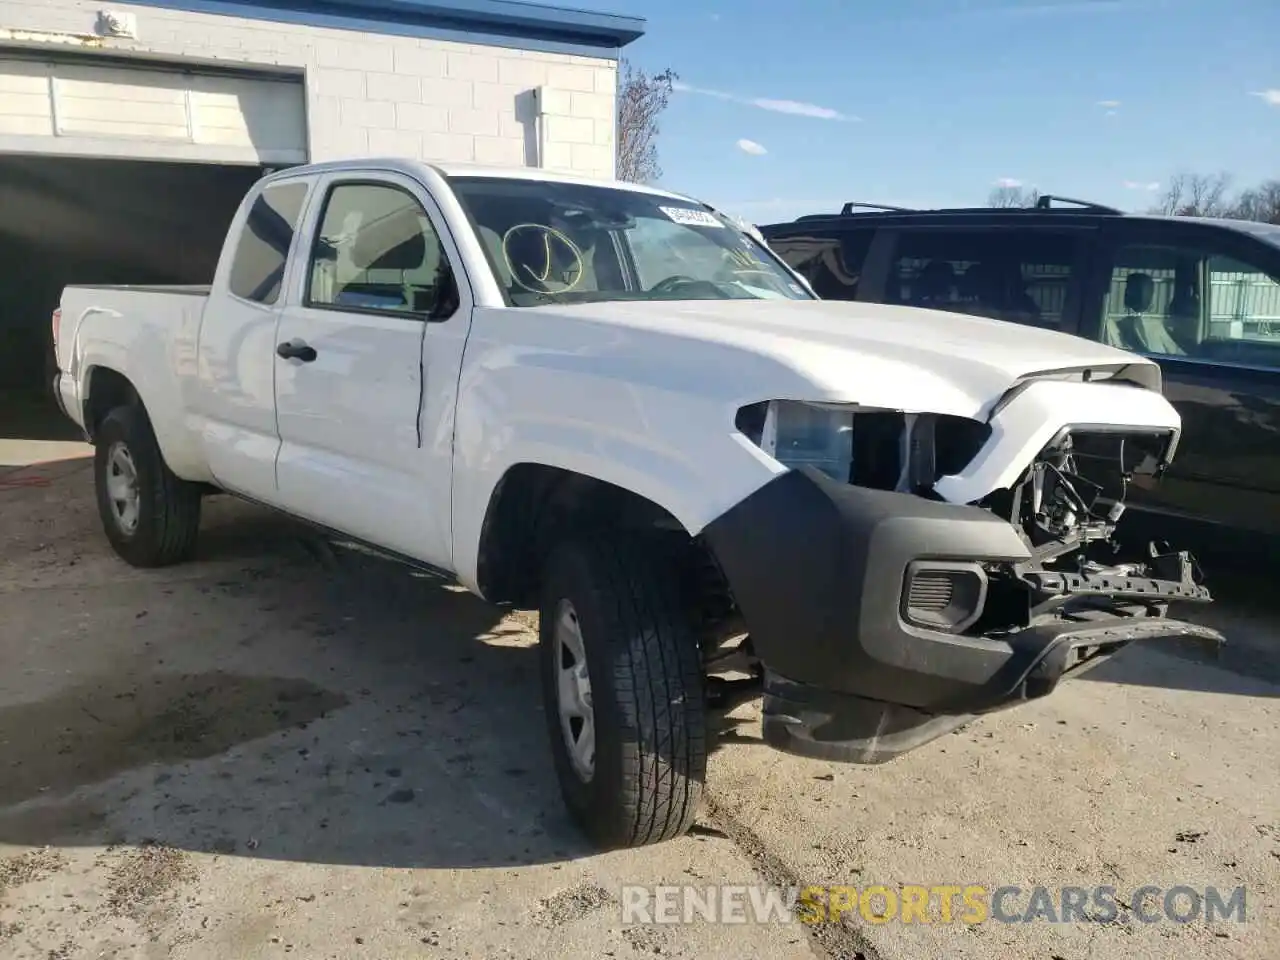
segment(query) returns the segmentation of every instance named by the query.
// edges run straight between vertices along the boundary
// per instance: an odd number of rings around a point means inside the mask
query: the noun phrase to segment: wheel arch
[[[94,441],[102,420],[116,407],[136,405],[146,414],[146,408],[136,387],[128,377],[114,368],[103,365],[93,365],[86,371],[84,381],[87,387],[82,402],[84,429],[90,441]]]
[[[121,406],[135,407],[144,415],[155,437],[166,466],[183,480],[213,484],[199,434],[193,431],[182,393],[145,375],[135,378],[123,372],[119,364],[98,361],[86,365],[82,378],[81,411],[85,431],[90,443],[94,442],[99,425],[111,410]]]
[[[476,584],[482,596],[493,602],[531,603],[538,585],[540,567],[554,543],[569,534],[604,529],[646,532],[670,538],[673,543],[692,543],[693,536],[671,511],[648,497],[610,482],[558,466],[523,461],[508,468],[492,489],[481,527],[476,566]]]

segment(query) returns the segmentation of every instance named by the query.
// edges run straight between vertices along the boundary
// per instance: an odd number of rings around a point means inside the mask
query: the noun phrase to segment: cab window
[[[452,283],[442,243],[425,210],[414,196],[397,186],[380,183],[346,183],[333,186],[329,193],[310,257],[306,304],[316,308],[441,317],[452,313]]]
[[[240,234],[231,266],[228,284],[231,293],[238,298],[269,306],[275,304],[279,296],[289,253],[308,188],[306,182],[272,184],[263,189],[253,203]]]

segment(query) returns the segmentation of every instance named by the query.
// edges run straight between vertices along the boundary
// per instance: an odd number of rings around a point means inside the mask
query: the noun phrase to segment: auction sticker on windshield
[[[723,223],[707,211],[688,208],[662,206],[658,208],[674,222],[682,225],[704,227],[724,227]]]

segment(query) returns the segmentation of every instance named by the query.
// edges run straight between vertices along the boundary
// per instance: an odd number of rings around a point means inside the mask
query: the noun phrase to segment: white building
[[[48,317],[64,282],[201,283],[210,279],[223,232],[244,190],[267,168],[349,156],[396,155],[442,160],[542,166],[606,178],[614,173],[617,60],[619,49],[643,34],[643,20],[502,0],[238,0],[152,0],[144,4],[97,3],[86,0],[0,0],[0,387],[45,383]]]

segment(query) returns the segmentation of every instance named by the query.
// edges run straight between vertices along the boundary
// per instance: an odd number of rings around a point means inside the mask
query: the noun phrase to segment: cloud
[[[1161,185],[1158,181],[1153,181],[1145,182],[1127,180],[1122,183],[1126,189],[1153,192],[1159,189]]]
[[[990,14],[1006,16],[1071,15],[1077,14],[1119,11],[1126,6],[1139,6],[1143,4],[1132,3],[1127,0],[1059,0],[1055,2],[1021,3],[1006,6],[1002,5],[971,10],[972,13]]]
[[[764,146],[757,142],[744,138],[737,140],[736,144],[739,149],[745,153],[755,156],[765,155],[768,151]]]
[[[995,180],[995,186],[1002,188],[1014,189],[1023,187],[1023,181],[1013,178],[1003,177]]]
[[[672,85],[675,91],[700,95],[774,112],[817,119],[853,122],[860,118],[845,114],[835,109],[807,102],[784,99],[744,97],[722,91],[694,86],[679,81]]]
[[[1280,88],[1272,88],[1265,90],[1252,92],[1252,95],[1258,97],[1271,106],[1280,106]]]

